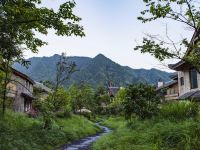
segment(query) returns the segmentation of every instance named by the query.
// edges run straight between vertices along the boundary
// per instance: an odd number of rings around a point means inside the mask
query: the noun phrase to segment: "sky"
[[[159,34],[165,36],[166,23],[168,27],[169,34],[175,41],[179,41],[182,37],[186,37],[191,38],[193,32],[187,30],[185,26],[168,20],[158,20],[150,23],[144,24],[140,22],[137,18],[140,14],[140,10],[141,11],[145,9],[145,5],[142,0],[75,0],[76,4],[76,8],[74,10],[75,14],[82,18],[81,25],[83,25],[86,36],[81,38],[79,37],[64,37],[56,36],[53,30],[50,30],[47,36],[37,34],[37,36],[48,42],[48,45],[39,48],[39,52],[37,54],[33,54],[30,52],[25,52],[25,57],[28,58],[35,56],[38,57],[47,56],[51,56],[55,54],[60,54],[65,51],[69,56],[81,56],[94,57],[100,53],[102,54],[123,66],[128,66],[136,69],[141,68],[149,69],[151,68],[155,68],[168,71],[167,67],[162,64],[152,56],[148,54],[142,54],[138,51],[133,50],[136,45],[140,43],[146,32],[155,35]],[[64,3],[64,0],[41,0],[43,1],[42,5],[46,7],[51,8],[57,10],[60,4]],[[163,64],[173,63],[178,60],[167,60]]]

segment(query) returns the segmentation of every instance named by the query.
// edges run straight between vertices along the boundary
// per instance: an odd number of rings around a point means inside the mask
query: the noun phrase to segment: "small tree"
[[[88,109],[94,110],[94,105],[95,105],[94,101],[93,97],[94,99],[94,92],[92,88],[87,84],[83,82],[80,82],[82,83],[72,85],[68,90],[68,94],[70,99],[71,105],[74,112],[77,112],[77,110],[81,110],[84,107]]]
[[[144,84],[140,83],[142,84],[137,84],[131,85],[127,88],[124,102],[123,102],[125,114],[125,118],[130,119],[132,118],[132,115],[135,115],[141,119],[149,118],[157,114],[158,110],[158,105],[160,102],[160,98],[157,93],[155,87],[150,85]]]
[[[114,113],[115,114],[119,114],[124,112],[124,108],[123,103],[125,100],[126,93],[126,89],[124,88],[122,89],[120,89],[117,93],[115,97],[113,99],[110,105],[109,106],[110,110],[111,108],[112,114]]]
[[[76,71],[75,68],[76,68],[76,64],[73,62],[68,60],[68,56],[67,58],[66,53],[62,53],[56,65],[56,74],[55,81],[53,83],[53,93],[51,95],[52,102],[55,101],[56,101],[56,95],[58,91],[59,87],[61,87],[66,80],[70,79],[71,75]]]
[[[38,101],[34,101],[34,105],[36,109],[42,117],[44,123],[43,128],[45,129],[49,129],[51,128],[54,116],[53,111],[52,113],[52,108],[53,106],[46,100],[36,100]]]
[[[58,88],[56,94],[55,92],[50,94],[47,98],[46,101],[48,101],[51,105],[51,111],[55,112],[60,111],[64,111],[67,106],[68,104],[69,106],[69,102],[68,97],[66,90],[62,87],[60,87]],[[52,99],[52,94],[54,94],[55,99]]]
[[[53,89],[52,88],[52,93],[46,98],[45,102],[38,103],[41,104],[39,111],[40,111],[43,117],[44,121],[44,126],[45,128],[50,126],[51,120],[50,122],[50,117],[52,120],[52,116],[56,113],[60,111],[64,111],[63,112],[67,109],[69,105],[68,96],[66,92],[62,86],[64,82],[70,78],[72,74],[76,71],[75,69],[76,65],[75,63],[68,60],[68,58],[65,53],[62,53],[56,65],[56,74],[55,81],[51,85]],[[49,82],[48,83],[49,85]]]
[[[143,0],[146,5],[146,9],[141,12],[141,16],[137,18],[144,23],[151,22],[155,20],[162,19],[178,22],[185,26],[190,28],[195,34],[195,41],[190,42],[190,39],[184,38],[180,41],[175,41],[169,36],[168,32],[168,28],[166,26],[166,35],[163,39],[160,34],[156,35],[147,34],[143,39],[143,43],[135,47],[135,50],[139,50],[143,53],[148,53],[152,55],[156,58],[161,61],[172,58],[180,59],[190,64],[197,69],[200,69],[200,52],[199,54],[200,48],[200,3],[195,0]],[[186,55],[185,54],[185,50],[194,50]]]
[[[110,104],[111,100],[110,96],[109,96],[108,92],[103,84],[99,84],[99,85],[96,90],[95,93],[94,97],[95,105],[95,113],[98,114],[104,113],[106,111],[104,107],[108,106]]]
[[[58,11],[54,11],[53,9],[45,7],[41,7],[41,0],[1,0],[0,3],[0,72],[4,72],[4,77],[0,79],[3,83],[1,93],[3,101],[2,105],[3,115],[7,107],[5,106],[7,90],[6,88],[8,83],[10,82],[11,66],[14,62],[19,62],[23,65],[27,66],[28,62],[24,60],[23,53],[24,50],[29,50],[34,53],[38,53],[38,48],[46,44],[46,42],[36,36],[36,32],[44,35],[48,35],[48,29],[53,29],[57,35],[64,36],[73,36],[71,35],[80,36],[84,36],[83,29],[84,28],[77,23],[82,19],[73,14],[73,9],[76,5],[74,1],[69,1],[64,3],[60,5]]]
[[[77,71],[76,68],[76,64],[74,62],[70,61],[68,57],[67,58],[66,53],[62,53],[59,59],[59,60],[56,65],[56,76],[54,84],[55,84],[54,90],[55,92],[58,88],[59,87],[67,80],[68,80],[75,71]]]

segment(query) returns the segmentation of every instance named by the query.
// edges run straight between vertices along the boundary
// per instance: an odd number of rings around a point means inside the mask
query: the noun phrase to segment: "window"
[[[180,85],[183,86],[184,84],[184,77],[181,77],[180,80]]]
[[[26,81],[26,86],[24,86],[28,89],[30,89],[30,85],[28,81]]]
[[[198,84],[197,75],[197,71],[195,69],[191,69],[190,72],[190,81],[191,89],[193,89],[198,88]]]
[[[31,110],[31,101],[26,99],[24,101],[24,111],[27,112]]]

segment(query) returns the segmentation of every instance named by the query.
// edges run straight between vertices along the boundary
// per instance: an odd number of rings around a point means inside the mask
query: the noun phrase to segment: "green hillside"
[[[129,67],[125,66],[122,66],[114,62],[108,58],[101,54],[100,54],[93,58],[85,57],[69,57],[69,61],[72,61],[76,63],[79,71],[75,72],[72,76],[70,80],[63,85],[67,87],[73,83],[84,81],[94,86],[95,87],[100,83],[108,84],[108,81],[111,81],[113,86],[125,86],[132,83],[142,82],[146,82],[150,84],[156,84],[159,79],[161,79],[164,81],[168,81],[170,73],[162,71],[155,69],[145,70],[147,69],[133,69]],[[55,77],[55,72],[56,62],[58,61],[59,55],[55,55],[50,57],[35,57],[28,59],[31,63],[31,64],[28,69],[27,69],[23,67],[18,64],[14,64],[14,68],[28,75],[33,79],[37,81],[46,81],[44,80],[54,81]]]

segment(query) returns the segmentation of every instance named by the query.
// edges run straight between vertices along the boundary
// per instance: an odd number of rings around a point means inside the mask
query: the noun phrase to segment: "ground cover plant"
[[[19,113],[7,112],[5,117],[0,119],[0,149],[4,150],[23,150],[21,149],[28,150],[48,150],[55,149],[55,147],[59,147],[72,141],[88,135],[94,134],[100,130],[99,128],[94,125],[94,124],[83,117],[79,116],[73,115],[69,118],[55,119],[51,129],[47,129],[49,130],[43,128],[43,122],[39,119],[35,119],[29,118],[25,115]]]
[[[196,103],[185,101],[186,102],[180,101],[182,102],[177,102],[165,104],[160,108],[160,115],[154,118],[141,120],[142,119],[133,119],[130,121],[126,121],[124,118],[120,117],[109,118],[108,120],[104,121],[104,124],[114,129],[114,131],[110,134],[106,135],[96,142],[93,146],[93,150],[102,150],[100,149],[109,150],[142,150],[140,149],[147,150],[198,150],[200,145],[200,124],[199,115],[197,110]],[[181,111],[174,111],[179,110]]]

